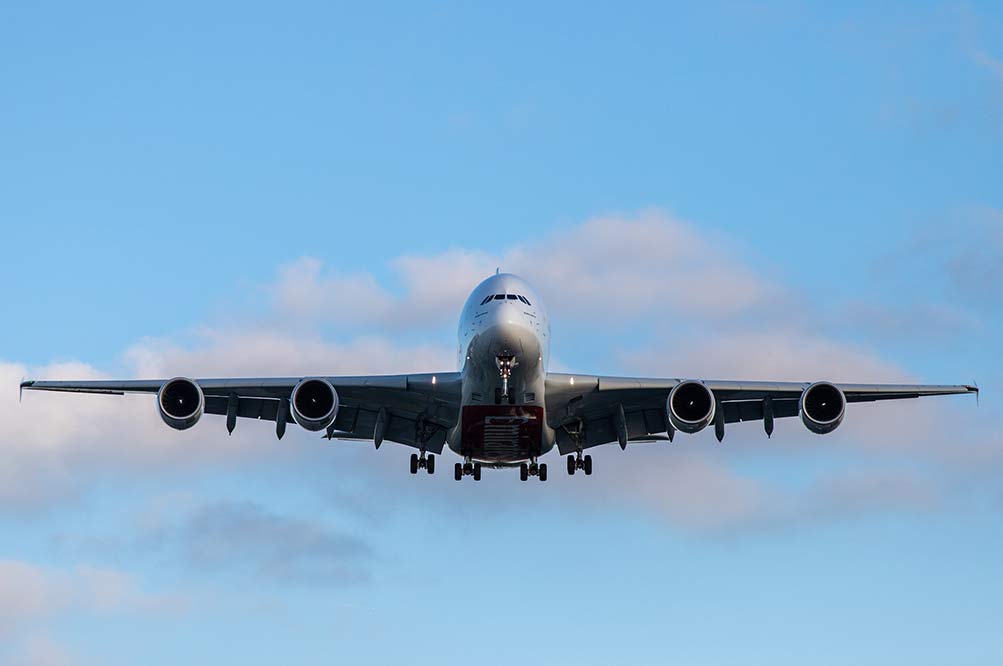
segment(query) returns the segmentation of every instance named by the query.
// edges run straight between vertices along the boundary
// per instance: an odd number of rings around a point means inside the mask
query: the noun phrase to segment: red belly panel
[[[543,408],[538,406],[492,405],[471,405],[462,407],[462,451],[467,455],[490,460],[511,461],[520,460],[540,454],[543,434]]]

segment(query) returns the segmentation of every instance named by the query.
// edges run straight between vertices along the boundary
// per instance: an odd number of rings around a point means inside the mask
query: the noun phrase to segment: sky
[[[999,664],[1003,658],[1003,219],[1003,13],[995,2],[809,3],[805,2],[423,4],[14,2],[0,5],[0,345],[0,663],[32,666],[239,661],[243,663],[590,664]],[[497,268],[521,274],[541,292],[553,325],[553,371],[696,378],[979,383],[983,395],[850,407],[839,431],[821,438],[786,418],[768,440],[757,423],[731,425],[722,445],[708,432],[663,443],[596,449],[594,476],[555,474],[544,485],[493,472],[478,484],[407,474],[407,448],[325,440],[294,428],[278,443],[268,423],[240,423],[230,438],[216,416],[181,434],[163,426],[148,396],[15,395],[20,378],[312,375],[455,370],[455,323],[469,290]]]

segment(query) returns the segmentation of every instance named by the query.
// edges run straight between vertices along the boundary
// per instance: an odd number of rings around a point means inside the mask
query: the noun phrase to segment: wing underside
[[[550,373],[547,378],[546,392],[549,424],[556,430],[558,447],[562,453],[619,441],[626,434],[626,440],[666,439],[669,426],[666,415],[666,401],[671,390],[684,380],[678,379],[645,379]],[[710,380],[702,382],[713,392],[721,412],[721,424],[751,421],[793,417],[799,415],[799,398],[811,382],[751,382]],[[966,385],[835,384],[844,392],[847,403],[915,398],[925,396],[977,393],[977,386]]]
[[[454,426],[459,409],[460,393],[459,373],[447,373],[373,376],[327,377],[338,393],[340,405],[335,421],[328,430],[329,437],[348,439],[373,439],[378,421],[383,420],[384,439],[440,454],[445,443],[447,430]],[[287,423],[296,423],[289,415],[288,404],[292,391],[302,378],[231,378],[195,379],[205,396],[204,413],[218,415],[229,415],[233,403],[233,418],[274,421],[280,436]],[[169,379],[112,381],[28,381],[21,384],[22,390],[119,395],[127,393],[156,394]]]

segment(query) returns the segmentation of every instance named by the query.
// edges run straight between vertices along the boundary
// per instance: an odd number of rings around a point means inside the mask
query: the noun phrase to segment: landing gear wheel
[[[463,474],[463,466],[458,461],[454,466],[454,477],[456,481],[461,481]]]
[[[522,463],[520,466],[520,481],[527,481],[529,474],[529,468],[527,463]]]
[[[481,463],[475,463],[473,467],[473,477],[475,481],[481,481]]]
[[[592,475],[592,459],[590,455],[585,455],[583,464],[585,475]]]
[[[567,455],[567,468],[568,474],[574,476],[577,466],[575,457],[572,455]]]
[[[538,472],[538,476],[540,481],[542,482],[547,480],[547,463],[543,463],[539,465]]]
[[[410,474],[416,474],[417,472],[419,463],[417,454],[412,453],[410,457]]]
[[[432,453],[427,456],[426,466],[426,470],[429,475],[434,474],[435,464],[435,457]]]

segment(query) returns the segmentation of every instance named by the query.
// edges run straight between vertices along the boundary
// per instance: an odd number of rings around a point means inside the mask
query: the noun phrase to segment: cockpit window
[[[507,297],[510,300],[516,300],[517,298],[518,297],[514,294],[508,294]]]
[[[494,299],[499,300],[503,300],[505,299],[505,295],[503,294],[498,294],[494,296]]]
[[[524,303],[529,306],[531,306],[531,304],[525,296],[519,295],[518,298]]]
[[[482,302],[481,304],[482,306],[488,303],[493,297],[493,295],[488,295]]]

